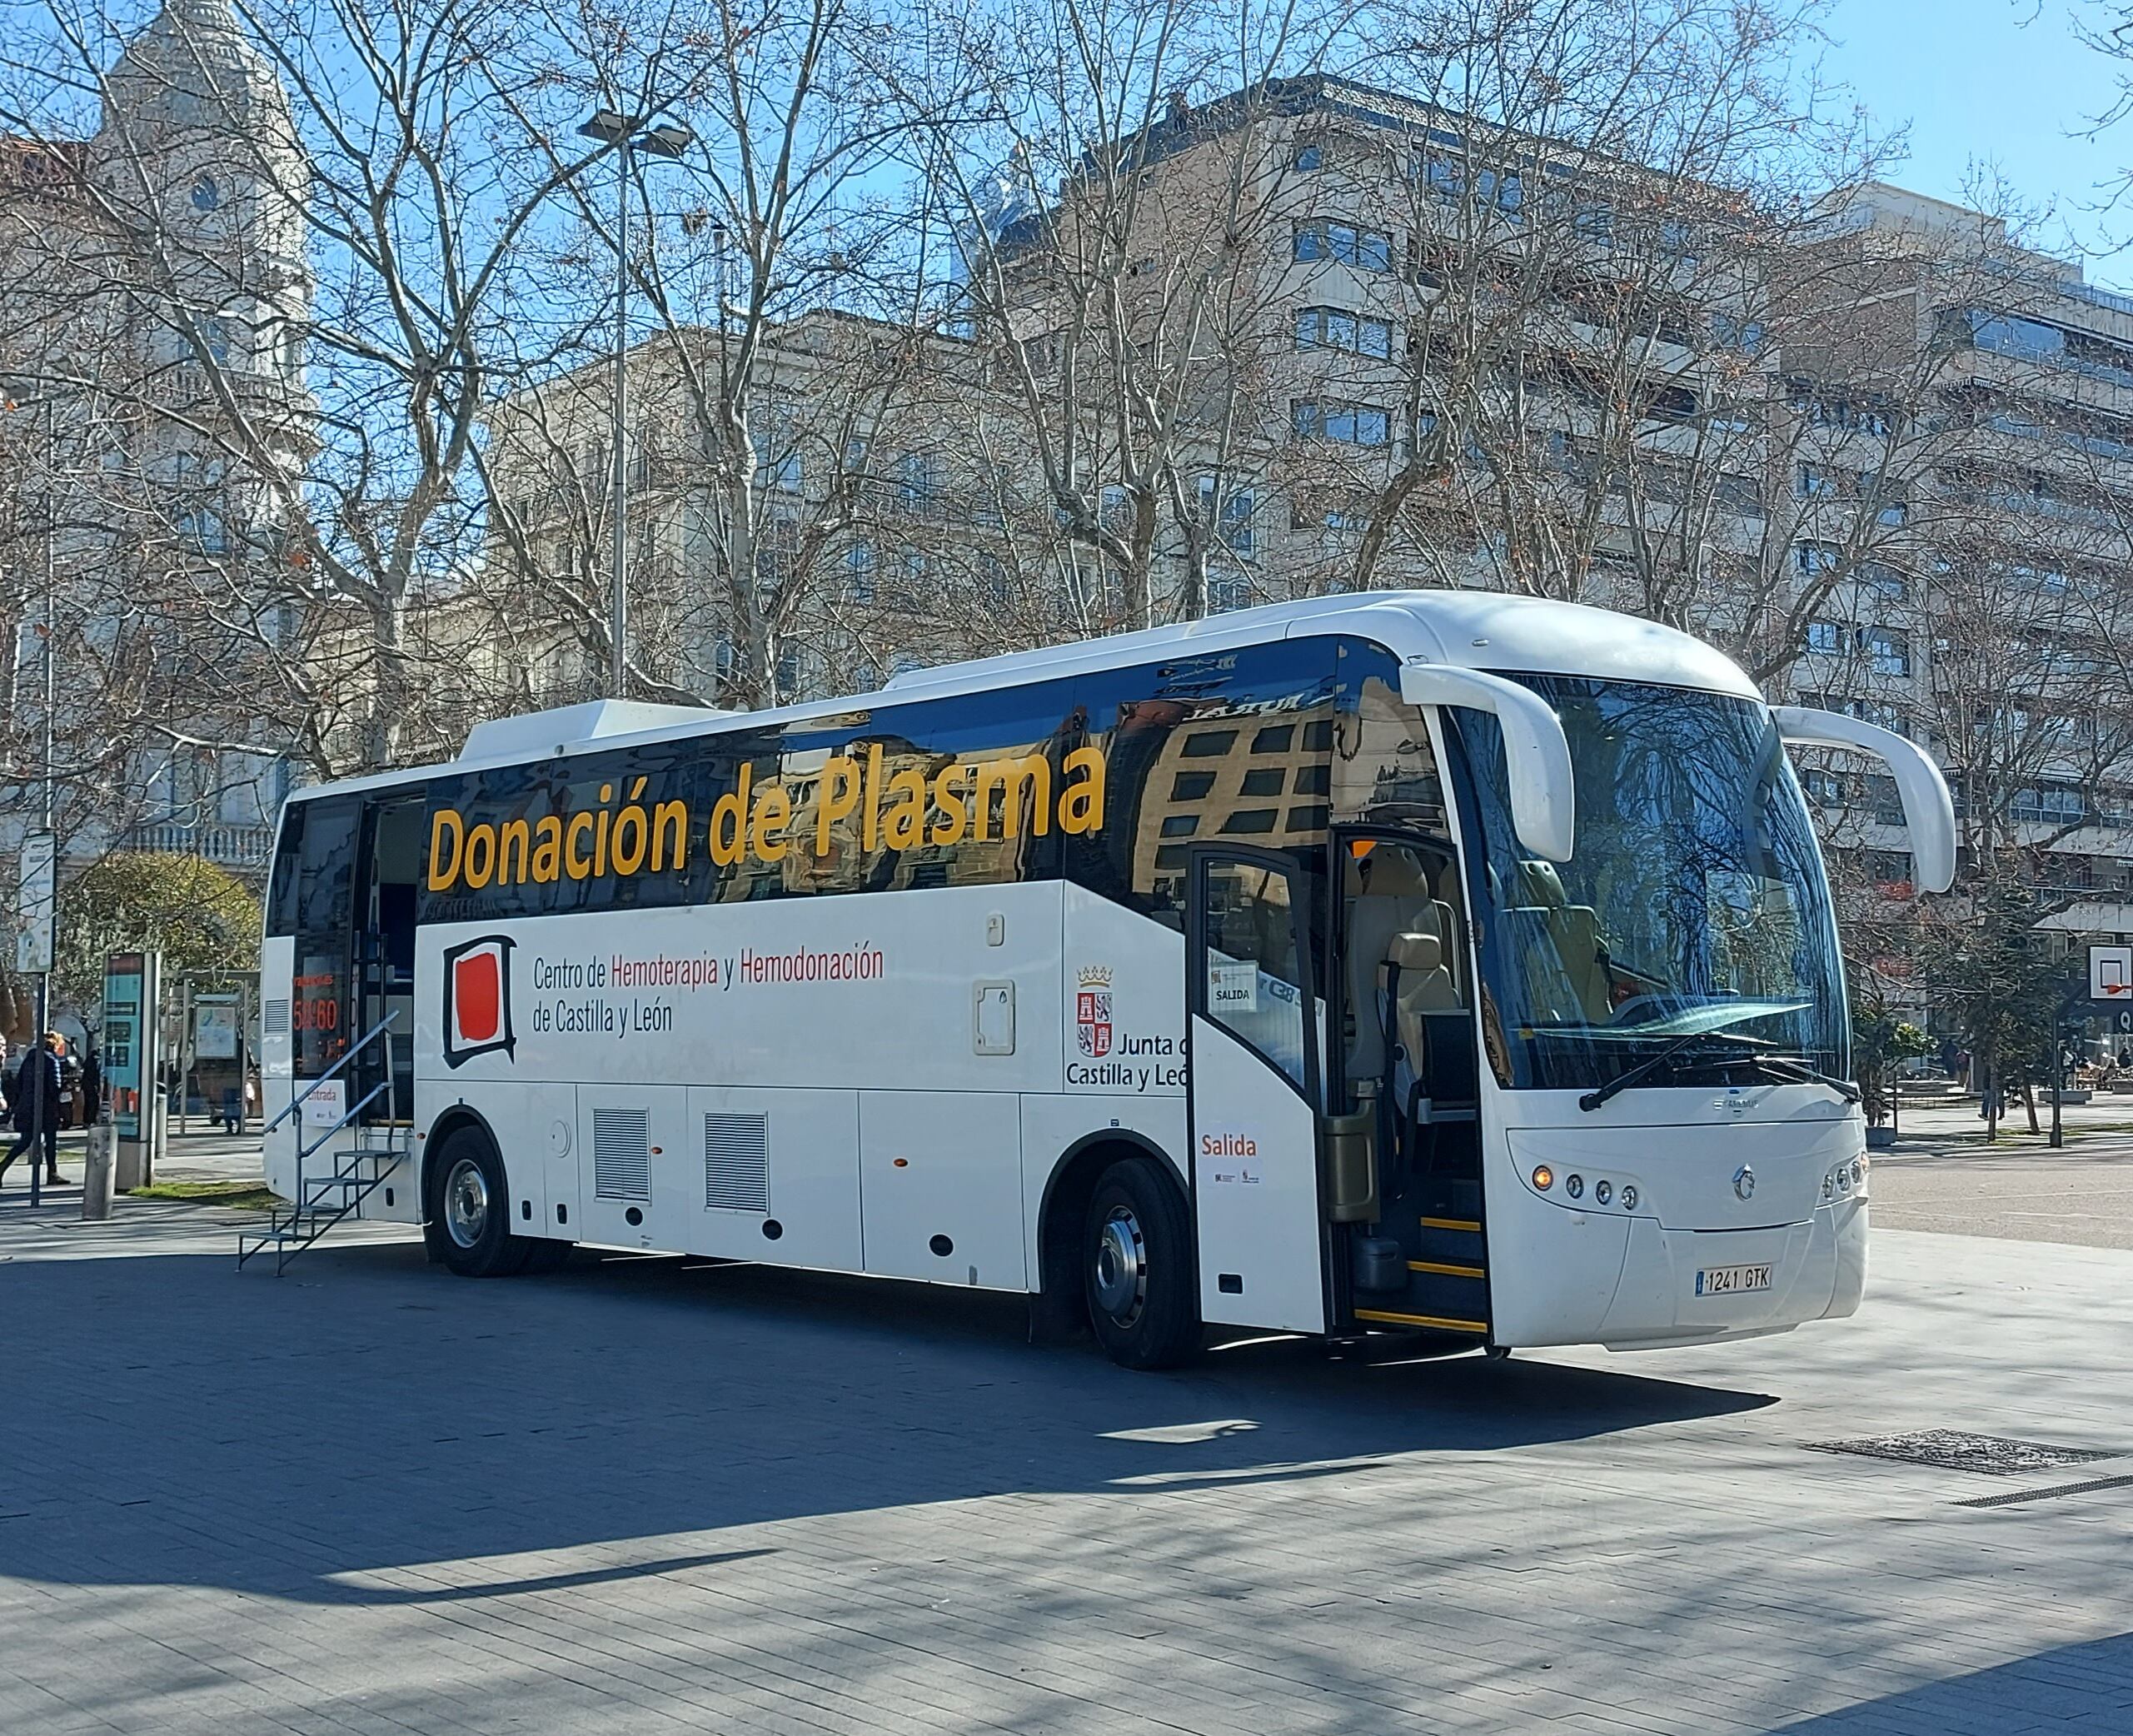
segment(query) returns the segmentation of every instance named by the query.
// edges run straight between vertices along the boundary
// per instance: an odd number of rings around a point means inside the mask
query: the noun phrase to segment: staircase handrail
[[[262,1135],[273,1130],[282,1121],[295,1113],[316,1089],[331,1080],[374,1041],[390,1030],[398,1017],[398,1009],[391,1011],[325,1071],[313,1080],[262,1127]]]

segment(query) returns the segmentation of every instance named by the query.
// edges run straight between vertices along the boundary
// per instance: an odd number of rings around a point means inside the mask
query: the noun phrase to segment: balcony
[[[166,821],[137,826],[126,835],[123,847],[137,851],[196,856],[236,871],[263,870],[270,857],[274,834],[272,826],[252,826],[219,823],[193,825]]]

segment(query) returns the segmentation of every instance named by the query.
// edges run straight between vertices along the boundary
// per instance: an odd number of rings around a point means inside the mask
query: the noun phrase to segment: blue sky
[[[1910,123],[1910,156],[1887,177],[1929,195],[1961,200],[1972,163],[1992,164],[2024,202],[2055,212],[2037,237],[2059,252],[2068,244],[2095,250],[2133,234],[2133,208],[2106,219],[2086,208],[2099,202],[2098,185],[2133,160],[2133,120],[2095,142],[2073,136],[2112,102],[2114,64],[2075,39],[2070,21],[2070,0],[1836,0],[1826,23],[1825,75],[1848,86],[1881,127]],[[2086,262],[2092,279],[2121,287],[2133,286],[2133,251]]]

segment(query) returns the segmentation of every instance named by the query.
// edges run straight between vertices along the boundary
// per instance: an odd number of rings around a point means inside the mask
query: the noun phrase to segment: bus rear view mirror
[[[1561,722],[1550,706],[1530,689],[1498,676],[1455,666],[1409,662],[1401,671],[1402,698],[1409,705],[1461,707],[1489,713],[1498,717],[1503,742],[1512,819],[1519,841],[1537,855],[1558,863],[1571,860],[1574,837],[1574,783],[1569,747]]]
[[[1897,787],[1914,860],[1915,884],[1923,891],[1945,892],[1953,882],[1956,864],[1956,830],[1951,797],[1940,769],[1927,754],[1910,740],[1886,729],[1837,712],[1791,706],[1776,706],[1772,711],[1781,736],[1788,745],[1836,748],[1868,752],[1886,762]]]

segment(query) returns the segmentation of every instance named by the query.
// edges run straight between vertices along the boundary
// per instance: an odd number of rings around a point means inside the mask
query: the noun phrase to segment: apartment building
[[[1991,217],[1876,183],[1804,218],[1758,227],[1706,187],[1547,141],[1488,131],[1394,94],[1313,76],[1172,110],[1147,132],[1089,157],[1051,203],[1026,200],[964,238],[952,338],[824,315],[784,331],[752,404],[747,566],[783,633],[779,693],[829,691],[976,649],[1118,626],[1119,567],[1146,561],[1149,612],[1235,606],[1354,585],[1458,584],[1536,591],[1660,616],[1727,645],[1773,693],[1871,717],[1926,742],[1948,767],[1972,857],[2021,851],[2067,933],[2133,933],[2133,716],[2121,708],[2133,485],[2133,302],[2085,284],[2076,267],[2021,249]],[[696,345],[700,377],[720,335],[697,332],[634,350],[633,515],[645,515],[631,583],[674,603],[672,684],[702,698],[725,695],[737,643],[732,494],[709,501],[685,375],[659,347]],[[535,566],[596,576],[604,546],[606,399],[596,366],[497,419]],[[1906,844],[1891,789],[1836,760],[1804,768],[1841,875],[1869,903],[1908,897]],[[1178,806],[1150,826],[1145,847],[1229,821],[1279,771],[1238,744],[1236,765],[1172,768]],[[902,345],[930,387],[864,393],[862,360]],[[605,656],[586,637],[568,679],[587,680]],[[1146,412],[1139,433],[1117,401],[1121,378]],[[1286,789],[1278,827],[1309,820]]]
[[[302,333],[311,297],[300,196],[306,176],[278,77],[224,0],[168,0],[117,53],[105,77],[100,125],[87,137],[0,139],[0,265],[11,287],[0,325],[8,506],[3,559],[17,571],[20,619],[10,726],[24,741],[37,735],[44,608],[57,624],[54,719],[63,835],[77,858],[125,847],[200,854],[246,874],[263,875],[274,819],[293,768],[272,749],[248,750],[249,711],[206,697],[276,623],[245,618],[238,590],[244,563],[281,546],[282,514],[257,466],[229,462],[224,390],[280,465],[295,474],[314,446],[316,406],[305,386]],[[0,854],[11,854],[26,818],[18,808],[0,826]]]

